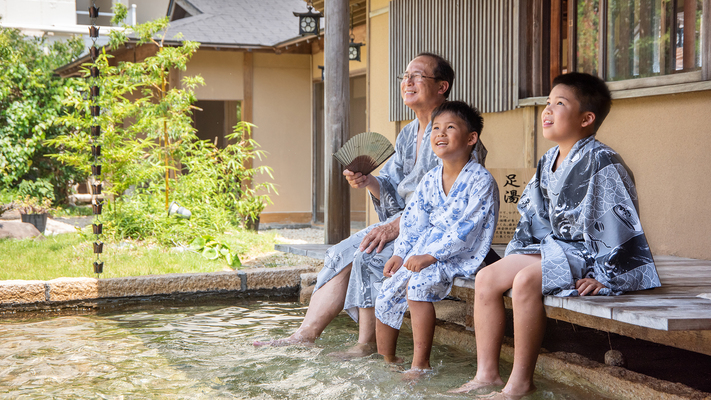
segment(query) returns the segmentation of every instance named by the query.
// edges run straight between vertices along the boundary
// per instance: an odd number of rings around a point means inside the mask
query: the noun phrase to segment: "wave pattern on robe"
[[[598,294],[613,295],[661,286],[652,255],[638,216],[637,195],[632,176],[617,153],[595,139],[594,135],[578,141],[556,171],[551,171],[558,155],[558,147],[551,148],[539,161],[536,174],[524,190],[518,205],[521,217],[513,237],[506,250],[506,254],[541,254],[543,275],[542,293],[546,295],[576,296],[575,281],[584,278],[593,278],[606,286]]]

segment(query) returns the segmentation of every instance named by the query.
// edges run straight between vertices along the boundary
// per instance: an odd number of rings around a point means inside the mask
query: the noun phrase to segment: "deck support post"
[[[325,74],[325,142],[325,154],[324,158],[325,172],[325,239],[325,244],[335,244],[350,236],[350,199],[349,186],[342,174],[342,168],[332,155],[349,139],[349,101],[350,97],[348,51],[349,4],[347,0],[331,0],[325,8],[325,36],[324,40]]]

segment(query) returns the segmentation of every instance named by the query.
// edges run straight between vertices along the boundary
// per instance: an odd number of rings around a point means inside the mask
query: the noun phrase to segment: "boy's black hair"
[[[468,132],[477,132],[479,138],[481,137],[483,126],[483,118],[477,108],[470,106],[466,103],[461,101],[445,101],[432,111],[431,120],[432,122],[438,116],[445,113],[451,113],[464,121],[467,126]]]
[[[562,84],[571,88],[575,94],[581,106],[581,111],[586,112],[591,112],[595,114],[594,131],[596,132],[610,111],[612,101],[609,89],[604,81],[598,77],[586,73],[574,72],[557,76],[553,81],[552,87]]]
[[[435,60],[435,67],[433,72],[435,79],[448,82],[448,88],[444,94],[444,98],[448,98],[450,92],[452,87],[455,74],[453,69],[448,61],[442,57],[436,54],[428,52],[423,52],[418,54],[415,58],[422,56],[429,57]]]

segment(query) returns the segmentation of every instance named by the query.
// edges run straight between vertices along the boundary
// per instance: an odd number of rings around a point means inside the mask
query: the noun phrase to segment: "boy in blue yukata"
[[[521,218],[503,259],[483,269],[477,276],[475,283],[474,319],[477,354],[477,371],[474,379],[452,392],[463,392],[503,385],[499,370],[499,358],[505,327],[504,293],[512,288],[514,331],[514,359],[513,370],[502,392],[490,394],[487,398],[518,399],[535,390],[533,375],[546,324],[546,316],[542,295],[570,296],[613,295],[661,286],[653,258],[640,223],[637,208],[637,196],[632,176],[616,152],[595,139],[595,134],[609,112],[611,105],[610,93],[604,81],[591,75],[575,72],[556,77],[541,117],[544,137],[558,143],[539,160],[536,174],[526,187],[518,204]]]
[[[459,101],[443,103],[433,111],[430,143],[441,164],[429,171],[418,185],[413,198],[404,210],[400,224],[400,234],[395,243],[394,255],[385,263],[384,274],[388,278],[383,284],[375,304],[377,349],[389,364],[403,361],[395,355],[397,338],[405,312],[409,305],[413,326],[414,354],[409,377],[414,378],[430,369],[429,361],[435,325],[435,311],[432,303],[441,300],[450,293],[454,278],[473,275],[484,265],[483,260],[489,251],[498,218],[499,198],[496,182],[478,158],[477,146],[481,146],[480,137],[484,122],[478,111]]]

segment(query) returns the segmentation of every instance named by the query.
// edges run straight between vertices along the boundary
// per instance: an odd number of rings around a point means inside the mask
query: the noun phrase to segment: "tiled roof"
[[[297,37],[299,33],[298,18],[294,16],[293,12],[307,12],[305,0],[182,0],[201,12],[197,15],[188,16],[171,22],[165,39],[170,40],[178,33],[183,33],[183,40],[197,41],[203,44],[214,44],[260,46],[273,46],[284,41]]]

